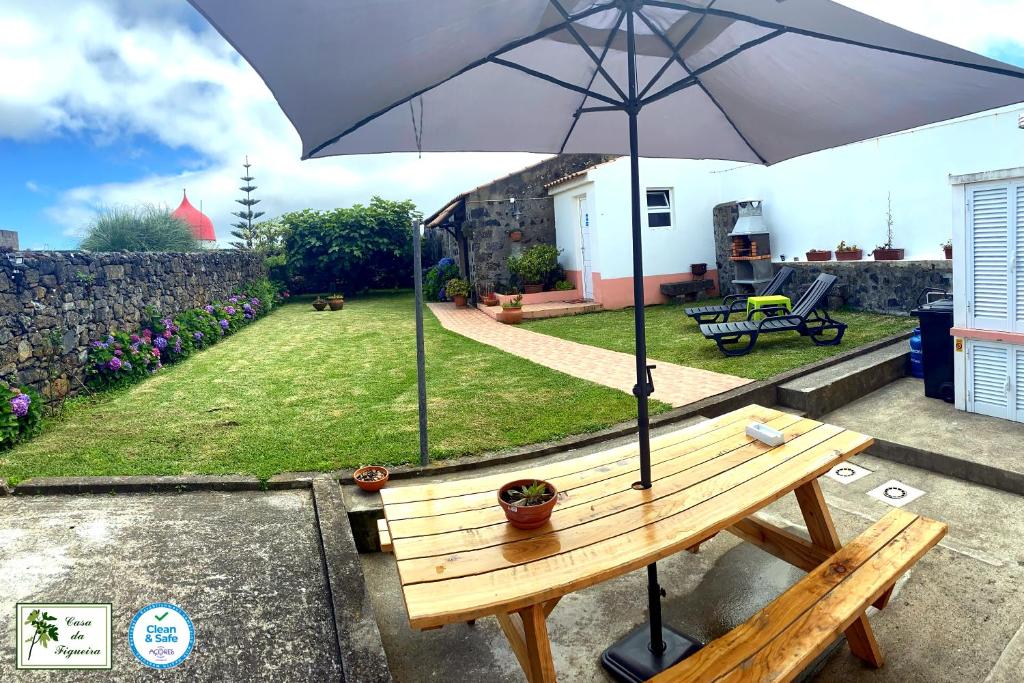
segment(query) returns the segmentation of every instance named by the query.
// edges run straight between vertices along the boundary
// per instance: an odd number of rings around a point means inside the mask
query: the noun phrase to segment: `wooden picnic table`
[[[608,580],[699,544],[725,529],[809,572],[842,547],[816,479],[830,468],[869,447],[874,441],[863,434],[760,406],[753,405],[696,425],[650,439],[653,487],[643,491],[631,487],[639,479],[636,443],[565,461],[509,473],[431,484],[389,488],[382,491],[386,524],[381,527],[383,542],[394,551],[411,627],[426,629],[495,615],[530,681],[556,680],[545,620],[562,596]],[[495,497],[498,487],[517,478],[547,479],[568,496],[556,506],[549,524],[532,531],[517,530],[507,523]],[[796,494],[812,542],[751,516],[791,491]],[[852,650],[861,658],[881,666],[881,656],[866,617],[862,615],[845,631]],[[785,444],[772,448],[745,435],[745,427],[757,420],[785,433]]]

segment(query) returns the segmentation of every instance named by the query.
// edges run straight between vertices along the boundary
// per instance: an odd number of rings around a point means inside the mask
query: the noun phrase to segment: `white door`
[[[1013,349],[1006,345],[973,342],[968,343],[968,411],[1006,419],[1016,418],[1016,411],[1011,409],[1016,399],[1013,385],[1011,369],[1013,365]]]
[[[1011,303],[1011,296],[1016,293],[1013,284],[1016,254],[1014,216],[1011,212],[1011,185],[1004,183],[978,185],[967,189],[967,251],[968,313],[970,326],[979,329],[1012,331],[1011,318],[1014,307]]]
[[[587,207],[587,195],[576,196],[578,218],[581,238],[580,242],[581,248],[580,256],[582,267],[582,275],[583,297],[589,300],[593,299],[592,262],[593,251],[591,238],[590,219]]]

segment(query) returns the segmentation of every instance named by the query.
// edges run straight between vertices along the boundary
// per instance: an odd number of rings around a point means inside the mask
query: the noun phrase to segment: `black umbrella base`
[[[650,650],[650,623],[644,623],[625,636],[602,653],[601,660],[603,666],[615,680],[621,683],[640,683],[667,669],[691,655],[703,647],[703,643],[668,626],[662,628],[663,637],[666,647],[663,653],[656,655]]]

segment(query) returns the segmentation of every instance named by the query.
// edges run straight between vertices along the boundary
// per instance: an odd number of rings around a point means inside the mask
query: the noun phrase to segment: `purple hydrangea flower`
[[[253,297],[250,302],[252,306],[256,307],[260,306],[260,302],[259,298]]]
[[[182,343],[180,337],[175,337],[174,352],[180,354],[182,351]]]
[[[195,341],[200,342],[203,338],[203,333],[198,331],[197,331],[193,333],[193,337]]]
[[[168,344],[167,339],[163,337],[159,337],[154,340],[154,345],[157,349],[162,350],[166,348]]]
[[[243,305],[243,310],[248,313],[252,313],[252,306],[247,303]]]
[[[112,371],[118,371],[122,366],[122,361],[117,357],[112,357],[108,362],[108,368]]]
[[[160,358],[160,351],[158,348],[154,347],[152,349],[151,347],[151,352],[152,356],[158,359]]]
[[[227,306],[225,309],[226,313],[230,316],[234,316],[236,312],[235,308],[231,306]]]
[[[152,331],[148,328],[143,330],[142,337],[147,340],[152,338]]]
[[[134,354],[138,354],[139,352],[139,342],[132,344],[130,347],[132,353]]]
[[[114,351],[114,355],[117,357],[123,356],[123,351],[119,349]]]
[[[204,310],[208,313],[212,315],[215,311],[214,307],[212,305],[208,305],[204,307]]]
[[[220,326],[222,330],[226,330],[229,328],[230,324],[228,320],[224,319],[223,319],[219,321]]]
[[[244,313],[244,318],[247,319],[251,320],[253,317],[252,313],[248,312]]]
[[[31,399],[27,394],[20,393],[13,397],[10,401],[11,408],[14,415],[18,417],[25,417],[28,412]]]
[[[114,343],[115,339],[113,336],[114,335],[108,335],[107,339],[106,340],[107,344],[109,344]]]
[[[141,338],[136,334],[132,334],[130,338],[130,341],[134,344],[138,344],[141,340]]]
[[[233,304],[237,304],[239,301],[239,297],[237,296],[233,296],[229,298],[229,302]]]

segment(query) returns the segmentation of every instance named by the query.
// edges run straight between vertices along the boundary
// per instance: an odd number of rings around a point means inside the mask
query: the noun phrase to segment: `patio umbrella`
[[[595,152],[630,155],[638,417],[641,489],[651,487],[647,401],[652,391],[644,335],[642,230],[638,157],[708,158],[770,165],[800,155],[1024,100],[1024,71],[924,37],[826,0],[266,0],[239,6],[236,0],[189,0],[262,76],[302,138],[303,157],[407,151],[472,151]],[[622,678],[638,679],[680,657],[669,630],[662,634],[656,565],[649,566],[650,649],[644,671],[615,671]]]

